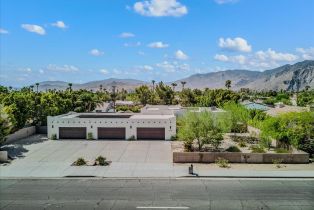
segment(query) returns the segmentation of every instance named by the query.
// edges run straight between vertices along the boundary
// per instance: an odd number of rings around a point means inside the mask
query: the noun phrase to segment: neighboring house
[[[214,107],[183,107],[179,105],[147,105],[141,109],[141,113],[144,114],[149,114],[153,113],[158,114],[172,114],[176,116],[176,117],[184,115],[187,112],[201,112],[206,111],[214,113],[214,114],[217,113],[225,112],[224,110]]]
[[[70,112],[70,113],[53,117],[49,116],[47,121],[48,133],[49,138],[55,134],[58,139],[86,139],[90,134],[95,139],[106,139],[110,140],[119,139],[128,139],[132,138],[140,140],[170,140],[172,136],[176,136],[176,117],[172,114],[158,114],[152,113],[148,114],[122,113],[80,113]]]

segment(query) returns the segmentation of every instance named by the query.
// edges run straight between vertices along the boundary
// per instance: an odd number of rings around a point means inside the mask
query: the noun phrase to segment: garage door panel
[[[137,139],[140,140],[165,140],[165,128],[137,128]]]
[[[86,127],[59,127],[59,139],[86,139]]]
[[[126,129],[124,128],[113,128],[99,127],[98,130],[98,139],[109,139],[107,140],[114,139],[125,140],[126,134]]]

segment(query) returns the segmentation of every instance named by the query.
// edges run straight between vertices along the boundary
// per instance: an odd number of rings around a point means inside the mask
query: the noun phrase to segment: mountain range
[[[295,91],[304,89],[307,85],[314,89],[314,60],[306,60],[292,65],[288,64],[274,69],[264,71],[242,70],[230,70],[200,74],[195,74],[179,80],[167,83],[168,84],[177,83],[177,90],[181,90],[181,81],[185,81],[186,83],[185,87],[202,89],[207,88],[213,89],[216,88],[225,88],[225,80],[231,80],[232,84],[232,89],[237,90],[241,88],[249,88],[253,90],[281,90]],[[73,83],[72,89],[79,89],[98,90],[101,84],[104,89],[111,90],[112,86],[116,86],[119,90],[123,88],[126,90],[133,90],[137,87],[144,84],[151,85],[151,82],[143,81],[132,79],[121,79],[109,78],[109,79],[87,82],[89,83],[77,84]],[[68,88],[68,82],[58,81],[46,81],[40,83],[39,90],[55,89],[60,90]]]

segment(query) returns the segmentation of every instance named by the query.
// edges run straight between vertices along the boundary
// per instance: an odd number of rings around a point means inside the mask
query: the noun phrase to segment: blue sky
[[[109,78],[131,78],[149,81],[153,79],[157,81],[173,81],[197,73],[203,73],[231,69],[265,70],[289,63],[293,63],[307,59],[314,59],[314,0],[170,0],[78,0],[74,1],[56,0],[47,0],[43,1],[33,0],[1,0],[0,23],[0,63],[1,67],[0,78],[1,84],[18,87],[48,80],[59,80],[78,83]]]

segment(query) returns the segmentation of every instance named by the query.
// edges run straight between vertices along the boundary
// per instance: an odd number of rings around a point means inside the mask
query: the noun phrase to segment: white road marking
[[[161,206],[160,207],[156,206],[145,206],[147,207],[143,206],[139,206],[135,208],[140,209],[189,209],[189,207],[182,206],[180,207],[181,206],[177,207],[169,207],[163,206],[165,207]]]

